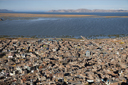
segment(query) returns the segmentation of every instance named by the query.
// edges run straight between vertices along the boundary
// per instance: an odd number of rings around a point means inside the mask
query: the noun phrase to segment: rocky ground
[[[83,37],[82,38],[84,39],[17,39],[1,39],[0,42],[0,85],[10,85],[8,84],[15,85],[128,85],[128,39],[127,37],[123,38],[109,39],[100,39],[88,40]]]

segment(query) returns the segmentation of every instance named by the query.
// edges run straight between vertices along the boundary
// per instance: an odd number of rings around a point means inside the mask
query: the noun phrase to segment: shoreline
[[[30,39],[28,38],[39,39],[49,39],[47,38],[55,39],[53,38],[60,39],[60,38],[63,39],[63,38],[70,39],[81,39],[81,37],[79,36],[63,35],[64,36],[35,36],[37,35],[30,36],[16,35],[0,35],[0,39],[5,38],[11,38],[9,39],[14,38],[23,38]],[[111,35],[97,35],[87,36],[85,37],[84,35],[85,38],[89,40],[94,39],[111,39],[124,38],[128,38],[128,34],[115,34]]]
[[[20,13],[0,13],[0,17],[68,17],[66,18],[73,17],[86,17],[99,18],[128,18],[128,16],[105,16],[91,15],[80,15],[66,14],[34,14]]]
[[[81,40],[79,41],[86,39],[84,40],[108,40],[119,39],[123,40],[124,39],[128,39],[128,36],[122,37],[108,38],[101,38],[89,39],[85,37],[84,38],[84,39],[82,38],[83,36],[80,38],[51,38],[49,37],[45,38],[41,38],[27,37],[0,37],[0,40],[11,40],[15,39],[20,40],[32,40],[45,39],[60,39],[69,41],[72,40],[70,41],[74,40],[76,41]]]

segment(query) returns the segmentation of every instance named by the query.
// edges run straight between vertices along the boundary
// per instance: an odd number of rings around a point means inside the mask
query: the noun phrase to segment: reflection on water
[[[79,38],[81,35],[86,37],[98,35],[113,35],[128,34],[128,18],[16,18],[18,19],[14,18],[16,19],[8,20],[0,22],[0,35],[7,35],[11,36],[14,35],[19,36],[17,35],[26,36],[33,36],[35,35],[39,37],[45,37],[43,36],[52,37],[61,37],[65,36],[70,37],[70,36]]]
[[[36,18],[34,19],[30,19],[30,21],[36,21],[47,20],[58,20],[55,18]]]

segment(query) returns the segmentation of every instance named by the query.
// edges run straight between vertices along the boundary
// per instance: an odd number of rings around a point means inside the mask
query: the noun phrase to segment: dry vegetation
[[[20,13],[22,14],[16,13],[0,13],[0,17],[92,17],[93,16],[94,17],[96,15],[66,15],[68,14],[63,15],[59,14],[61,15],[57,14],[24,14]]]
[[[32,14],[18,13],[0,13],[0,17],[100,17],[113,18],[128,18],[128,16],[104,16],[90,15],[75,15],[61,14]]]
[[[104,16],[107,18],[128,18],[128,16]]]

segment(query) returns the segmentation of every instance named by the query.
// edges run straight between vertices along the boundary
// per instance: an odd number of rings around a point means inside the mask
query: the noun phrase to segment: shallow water
[[[71,36],[77,38],[79,38],[81,35],[87,37],[99,35],[103,35],[99,37],[102,37],[104,34],[104,38],[105,37],[109,35],[119,35],[123,34],[127,35],[128,33],[128,18],[26,18],[14,18],[10,20],[1,21],[0,24],[0,35],[17,36],[19,36],[18,35],[27,37],[27,36],[48,37],[60,37],[67,36],[67,37]]]

